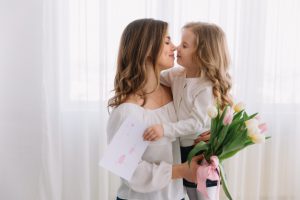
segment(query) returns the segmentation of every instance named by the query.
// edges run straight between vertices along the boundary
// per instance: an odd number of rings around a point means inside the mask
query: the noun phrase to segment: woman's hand
[[[198,162],[199,163],[201,163],[202,159],[203,159],[203,155],[200,155],[193,157],[192,162],[191,160],[190,167],[187,162],[183,163],[184,167],[183,174],[183,178],[190,182],[192,182],[196,183],[197,179],[197,170],[199,166]]]
[[[198,144],[200,141],[208,142],[209,138],[210,140],[210,135],[211,135],[210,131],[207,131],[203,133],[198,136],[194,141],[194,145]]]

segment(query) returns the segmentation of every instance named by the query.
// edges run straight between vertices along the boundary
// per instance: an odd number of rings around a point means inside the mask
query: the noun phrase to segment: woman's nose
[[[177,48],[173,43],[172,48],[172,50],[175,51],[177,50]]]

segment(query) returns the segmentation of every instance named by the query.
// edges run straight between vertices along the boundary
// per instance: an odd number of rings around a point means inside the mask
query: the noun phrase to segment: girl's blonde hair
[[[143,89],[147,81],[147,74],[146,61],[149,62],[154,69],[157,81],[157,87],[159,84],[159,71],[156,67],[158,57],[161,51],[164,36],[166,36],[168,24],[163,21],[151,19],[140,19],[134,21],[127,25],[121,37],[118,55],[116,76],[114,82],[114,89],[115,95],[108,101],[108,107],[116,107],[125,102],[129,95],[136,94],[143,98],[145,104],[145,94],[148,94]]]
[[[231,94],[230,96],[230,90],[232,86],[231,77],[228,71],[230,62],[229,53],[227,45],[226,38],[225,34],[221,28],[216,25],[207,23],[199,22],[193,22],[185,25],[182,29],[187,29],[191,30],[194,34],[196,39],[195,42],[196,49],[193,58],[193,62],[199,66],[201,71],[213,84],[213,94],[217,102],[222,109],[227,105],[233,105]]]

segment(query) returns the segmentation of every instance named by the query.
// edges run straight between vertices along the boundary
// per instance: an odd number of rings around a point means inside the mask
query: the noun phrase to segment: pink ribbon
[[[207,199],[210,199],[207,192],[206,185],[206,180],[208,179],[212,180],[216,180],[218,181],[217,186],[217,191],[216,200],[219,200],[219,190],[220,180],[219,171],[218,164],[219,166],[219,161],[217,156],[211,156],[210,159],[210,164],[204,159],[202,164],[198,167],[197,172],[197,190],[203,194]]]

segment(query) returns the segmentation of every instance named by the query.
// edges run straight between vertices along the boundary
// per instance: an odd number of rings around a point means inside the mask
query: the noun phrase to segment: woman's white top
[[[210,129],[211,120],[207,113],[207,108],[214,103],[214,100],[212,90],[212,83],[207,78],[203,76],[195,78],[186,78],[186,74],[184,68],[180,67],[173,67],[173,68],[166,70],[161,73],[161,83],[166,86],[171,87],[172,91],[174,104],[178,119],[178,122],[171,123],[167,123],[163,124],[164,131],[164,135],[171,138],[174,137],[180,137],[180,145],[184,147],[191,146],[194,144],[194,141],[198,135]]]
[[[143,155],[141,160],[130,181],[129,182],[121,178],[121,185],[118,190],[117,195],[119,198],[133,200],[179,200],[185,197],[185,193],[183,187],[182,179],[172,180],[172,164],[181,163],[179,142],[178,139],[174,140],[167,137],[164,137],[155,142],[151,142]],[[141,120],[149,126],[161,123],[176,122],[177,119],[173,102],[171,102],[157,109],[152,110],[144,108],[138,105],[130,103],[124,103],[115,108],[110,115],[107,128],[108,140],[110,142],[122,123],[127,117],[131,116],[139,120]]]

